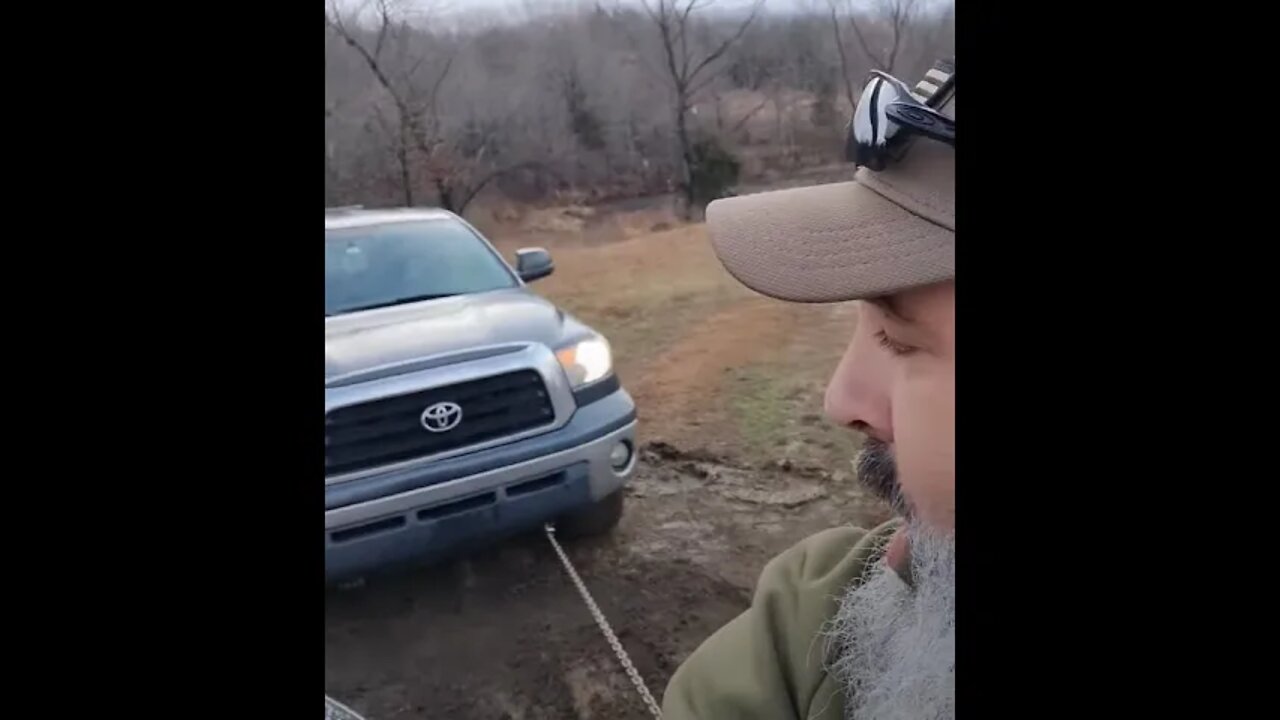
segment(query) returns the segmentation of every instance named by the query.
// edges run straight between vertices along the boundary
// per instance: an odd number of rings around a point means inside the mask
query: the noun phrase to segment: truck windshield
[[[326,230],[325,281],[325,314],[329,316],[438,298],[515,287],[516,283],[510,271],[482,240],[463,224],[448,219],[391,223],[364,227]]]

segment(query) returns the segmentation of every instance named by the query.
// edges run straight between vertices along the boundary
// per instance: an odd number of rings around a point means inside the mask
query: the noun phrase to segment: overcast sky
[[[596,0],[434,0],[454,11],[469,9],[482,9],[517,10],[523,12],[526,7],[551,10],[561,7],[570,8],[581,5],[591,7],[596,4]],[[803,7],[811,4],[814,0],[765,0],[766,9],[781,9]],[[712,0],[706,7],[728,9],[749,7],[754,0]],[[641,6],[641,0],[600,0],[601,4],[607,7],[615,4]]]
[[[596,0],[447,0],[456,8],[466,7],[522,10],[526,5],[530,7],[552,9],[562,6],[569,8],[579,5],[594,6]],[[827,0],[765,0],[765,9],[769,11],[783,12],[816,7],[826,9]],[[713,0],[707,4],[708,10],[729,10],[749,8],[755,0]],[[600,0],[601,4],[607,6],[614,4],[641,6],[640,0]],[[854,6],[867,5],[870,0],[854,0]]]
[[[606,7],[622,6],[641,7],[641,0],[399,0],[398,6],[428,23],[433,20],[442,25],[484,26],[493,23],[519,22],[532,16],[594,7],[597,3]],[[769,14],[785,14],[803,11],[828,13],[830,0],[764,0],[764,11]],[[727,13],[741,12],[752,6],[754,0],[699,0],[702,13],[722,12]],[[348,8],[372,8],[371,0],[335,0],[340,6]],[[916,0],[917,12],[927,7],[951,4],[955,0]],[[841,0],[857,8],[871,8],[877,4],[877,0]],[[326,0],[326,6],[335,1]],[[675,0],[682,5],[685,0]]]
[[[405,5],[415,6],[438,16],[453,17],[475,13],[492,14],[493,19],[517,19],[535,13],[594,6],[597,0],[404,0]],[[828,0],[764,0],[765,11],[781,13],[810,9],[826,11]],[[706,4],[706,11],[731,11],[749,8],[755,0],[703,0]],[[637,7],[641,6],[641,0],[598,0],[604,6],[620,5]],[[339,0],[340,4],[350,7],[357,7],[365,3],[360,0]],[[854,7],[871,5],[874,0],[852,0]]]

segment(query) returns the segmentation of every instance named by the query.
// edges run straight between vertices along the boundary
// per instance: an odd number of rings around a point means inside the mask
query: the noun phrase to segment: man
[[[893,505],[902,518],[868,532],[845,526],[816,534],[771,561],[762,573],[751,607],[712,636],[677,670],[664,695],[666,719],[924,720],[954,717],[955,558],[954,401],[955,351],[954,297],[954,63],[939,63],[913,88],[882,74],[873,74],[855,110],[847,152],[859,167],[853,181],[721,200],[708,206],[707,223],[717,254],[730,273],[754,290],[783,300],[803,302],[862,301],[852,339],[827,388],[825,403],[829,418],[868,437],[858,463],[859,480]]]

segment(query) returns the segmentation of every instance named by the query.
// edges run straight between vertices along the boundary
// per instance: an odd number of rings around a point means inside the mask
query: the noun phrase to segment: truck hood
[[[555,348],[575,334],[590,331],[550,303],[522,288],[444,298],[418,303],[349,314],[326,319],[326,379],[419,358],[489,345],[517,342],[536,342]]]

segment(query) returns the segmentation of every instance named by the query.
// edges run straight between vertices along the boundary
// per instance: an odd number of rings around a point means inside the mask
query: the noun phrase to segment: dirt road
[[[857,441],[819,420],[821,389],[852,323],[848,307],[796,307],[767,301],[736,286],[714,262],[699,225],[601,243],[568,243],[552,247],[559,269],[540,290],[611,337],[621,378],[637,399],[645,450],[628,495],[625,519],[611,536],[568,545],[566,549],[650,687],[659,697],[673,670],[701,641],[747,606],[755,579],[766,560],[810,533],[842,523],[872,524],[888,517],[886,509],[856,488],[848,465]],[[648,716],[542,535],[520,537],[449,564],[372,579],[364,587],[326,592],[326,691],[374,720],[400,718],[619,719]]]

